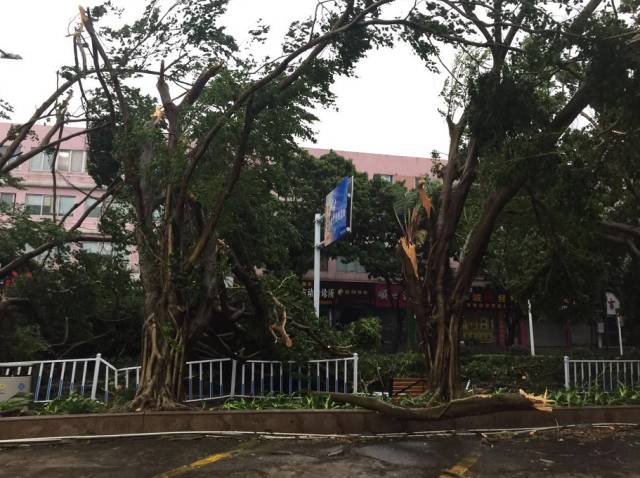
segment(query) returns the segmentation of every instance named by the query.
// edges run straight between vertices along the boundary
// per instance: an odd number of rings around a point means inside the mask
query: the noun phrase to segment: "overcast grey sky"
[[[433,149],[446,151],[448,140],[446,126],[436,110],[443,105],[439,95],[444,78],[429,72],[406,45],[400,43],[392,50],[373,51],[357,67],[358,78],[341,78],[335,83],[338,111],[324,109],[316,112],[320,120],[316,125],[317,147],[378,153],[425,156]],[[83,0],[0,0],[0,16],[3,26],[0,30],[0,49],[22,55],[24,59],[20,61],[0,60],[0,98],[8,101],[16,108],[12,120],[21,121],[30,116],[34,108],[50,94],[55,86],[55,73],[61,64],[72,64],[71,38],[65,37],[78,11],[77,6]],[[241,42],[248,37],[246,33],[260,18],[271,27],[269,47],[277,48],[290,22],[296,19],[304,19],[312,13],[317,0],[231,0],[225,23],[229,31]],[[146,0],[122,0],[117,3],[126,7],[128,14],[134,16],[142,10]],[[97,2],[87,2],[88,7]]]

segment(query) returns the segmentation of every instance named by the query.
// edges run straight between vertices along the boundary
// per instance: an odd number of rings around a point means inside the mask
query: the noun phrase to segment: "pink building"
[[[87,143],[84,135],[80,135],[61,143],[56,162],[55,180],[56,186],[55,209],[53,203],[54,178],[51,171],[51,156],[45,152],[39,153],[11,171],[12,176],[22,178],[21,189],[0,185],[0,202],[7,204],[22,204],[37,219],[53,219],[54,208],[57,220],[61,219],[74,205],[90,195],[87,201],[71,213],[64,223],[67,228],[75,224],[92,203],[92,197],[99,197],[100,193],[87,171]],[[26,152],[39,146],[49,127],[42,125],[35,125],[32,129],[34,136],[29,135],[22,144],[19,152]],[[96,207],[82,223],[77,232],[98,234],[98,225],[102,208]],[[110,245],[98,242],[86,242],[83,247],[95,252],[110,250]],[[0,123],[0,138],[5,138],[11,124],[7,123]],[[63,137],[81,131],[81,128],[65,127],[62,133]],[[6,151],[6,146],[1,146],[0,153]]]
[[[426,175],[432,176],[432,169],[437,161],[429,157],[403,156],[369,153],[332,150],[337,154],[351,161],[357,172],[366,173],[371,180],[376,175],[391,183],[402,182],[408,190],[416,187],[418,180]],[[363,267],[357,263],[345,263],[339,260],[323,261],[323,270],[321,274],[321,280],[332,281],[341,281],[370,283],[371,281]],[[316,157],[320,157],[330,152],[330,149],[307,148],[308,153]]]
[[[333,150],[337,154],[351,161],[358,172],[367,173],[368,177],[378,176],[390,182],[404,182],[406,188],[411,189],[416,187],[418,179],[427,175],[432,176],[432,169],[438,160],[427,157],[404,156],[346,151]],[[307,148],[308,152],[315,157],[319,157],[330,152],[332,150],[315,148]]]

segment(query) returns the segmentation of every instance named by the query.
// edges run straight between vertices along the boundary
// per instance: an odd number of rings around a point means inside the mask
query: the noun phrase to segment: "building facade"
[[[19,188],[4,185],[0,185],[0,202],[10,205],[23,205],[35,219],[54,219],[59,221],[68,214],[64,222],[65,227],[70,227],[78,222],[86,211],[101,194],[101,192],[87,171],[87,143],[84,135],[79,135],[61,143],[57,156],[54,174],[51,170],[52,155],[46,152],[39,153],[11,171],[11,175],[22,180]],[[99,222],[102,211],[101,207],[95,207],[81,223],[78,232],[86,236],[94,235],[99,238]],[[33,134],[28,136],[22,144],[18,154],[26,152],[39,146],[50,127],[42,125],[33,125]],[[110,244],[96,240],[82,243],[82,247],[93,252],[110,252]],[[12,124],[7,123],[0,123],[0,138],[5,138]],[[79,128],[65,127],[62,133],[62,138],[83,130]],[[75,205],[83,201],[82,205],[73,210]],[[4,151],[6,147],[0,147],[0,153]]]

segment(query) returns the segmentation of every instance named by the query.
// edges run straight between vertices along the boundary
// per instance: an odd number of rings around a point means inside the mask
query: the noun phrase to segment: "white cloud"
[[[392,50],[373,51],[357,67],[357,78],[339,78],[335,85],[338,111],[325,109],[316,112],[320,120],[316,126],[318,147],[381,153],[425,156],[434,148],[445,152],[447,145],[446,125],[436,110],[442,103],[438,96],[444,78],[428,71],[407,45],[399,44]],[[77,13],[78,0],[24,0],[17,2],[3,0],[2,5],[3,27],[0,31],[0,49],[22,55],[23,61],[0,60],[0,97],[10,102],[15,108],[13,119],[19,122],[29,117],[35,107],[51,94],[56,84],[56,71],[61,64],[73,64],[72,40],[66,36]],[[255,26],[259,18],[272,27],[266,49],[276,52],[291,21],[304,18],[313,13],[316,0],[231,0],[229,12],[225,19],[229,32],[242,42],[248,38],[247,31]],[[120,3],[126,7],[129,16],[134,16],[143,9],[143,0],[129,0]]]

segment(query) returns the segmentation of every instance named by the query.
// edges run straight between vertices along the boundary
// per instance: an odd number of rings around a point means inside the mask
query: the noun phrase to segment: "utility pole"
[[[320,273],[321,251],[322,244],[321,239],[321,231],[322,215],[316,212],[314,219],[314,259],[313,282],[313,298],[315,314],[319,319],[320,303]]]

